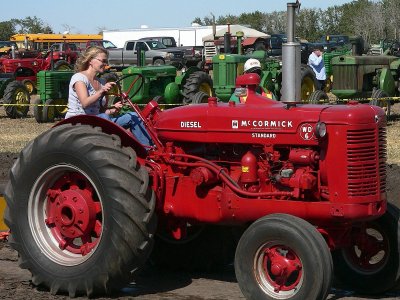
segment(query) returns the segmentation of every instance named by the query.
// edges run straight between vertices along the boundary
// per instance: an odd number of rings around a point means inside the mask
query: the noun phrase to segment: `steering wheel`
[[[121,101],[124,105],[123,109],[129,108],[129,107],[133,109],[133,104],[131,100],[138,94],[142,87],[144,83],[144,78],[142,74],[138,73],[130,73],[132,74],[127,74],[122,76],[118,79],[115,81],[117,90],[116,92],[114,88],[109,91],[109,92],[105,94],[110,97],[114,97],[111,104]],[[132,82],[127,90],[128,91],[123,92],[121,88],[120,82],[125,79],[133,76],[137,76]],[[136,89],[132,92],[133,87],[134,88],[135,84],[140,78],[140,83]],[[108,107],[110,105],[107,105],[107,109]]]

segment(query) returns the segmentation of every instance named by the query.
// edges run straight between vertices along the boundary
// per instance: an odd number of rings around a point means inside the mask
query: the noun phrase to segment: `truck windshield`
[[[103,42],[103,46],[105,49],[116,48],[118,48],[110,41],[104,40]]]
[[[155,41],[150,41],[146,43],[149,45],[150,49],[166,49],[167,47],[165,45],[158,41],[154,40]]]

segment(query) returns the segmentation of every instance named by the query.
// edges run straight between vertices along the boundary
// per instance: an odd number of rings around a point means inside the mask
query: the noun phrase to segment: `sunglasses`
[[[96,58],[92,58],[99,61],[103,63],[104,64],[108,64],[108,60],[107,59],[103,59],[103,60]]]

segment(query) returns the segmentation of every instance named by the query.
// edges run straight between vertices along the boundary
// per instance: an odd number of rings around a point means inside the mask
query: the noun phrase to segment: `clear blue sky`
[[[57,33],[70,29],[70,33],[97,33],[99,28],[112,29],[118,29],[139,28],[142,24],[151,27],[181,27],[190,26],[192,20],[196,17],[202,18],[213,13],[216,17],[230,14],[238,15],[244,12],[253,12],[257,10],[267,13],[275,11],[286,11],[286,3],[296,1],[268,0],[243,0],[239,1],[225,0],[208,0],[192,1],[182,0],[178,1],[144,0],[139,1],[125,0],[99,0],[95,1],[77,0],[52,1],[48,0],[33,1],[28,0],[7,1],[0,14],[0,21],[7,21],[13,18],[22,19],[28,16],[36,16],[49,25]],[[317,8],[326,9],[327,7],[352,2],[348,0],[332,0],[328,1],[316,0],[304,0],[300,2],[302,8]]]

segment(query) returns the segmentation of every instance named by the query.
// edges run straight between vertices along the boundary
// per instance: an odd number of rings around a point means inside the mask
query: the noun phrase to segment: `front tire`
[[[235,262],[235,271],[239,286],[246,299],[284,299],[288,300],[319,299],[325,299],[329,292],[332,280],[332,259],[327,245],[321,234],[309,223],[299,218],[284,214],[274,214],[262,218],[253,223],[245,232],[240,240],[236,251]]]
[[[354,228],[351,234],[352,240],[352,245],[344,249],[333,252],[333,256],[335,267],[335,276],[342,282],[358,292],[364,294],[381,294],[395,287],[400,281],[400,261],[399,257],[400,251],[400,209],[388,202],[388,207],[386,213],[378,219],[364,224],[360,227]]]
[[[7,204],[5,219],[6,223],[13,233],[9,243],[20,255],[20,266],[31,271],[33,285],[47,287],[52,294],[68,293],[70,297],[108,293],[121,289],[130,279],[130,274],[143,266],[151,251],[156,224],[154,211],[155,203],[155,196],[149,185],[149,178],[147,170],[137,162],[136,153],[130,148],[122,147],[119,137],[102,133],[100,129],[84,125],[75,125],[66,124],[52,129],[39,136],[23,150],[10,172],[10,179],[5,192]]]

